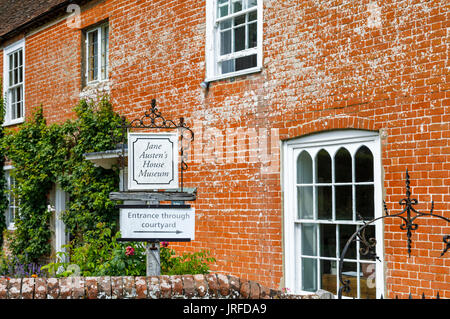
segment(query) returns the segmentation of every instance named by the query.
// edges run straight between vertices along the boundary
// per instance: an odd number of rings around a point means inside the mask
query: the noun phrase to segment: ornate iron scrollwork
[[[381,260],[375,255],[376,238],[366,238],[366,228],[370,225],[381,219],[393,217],[401,218],[403,222],[400,226],[400,229],[406,231],[408,256],[411,256],[412,242],[412,232],[418,229],[419,225],[414,222],[418,217],[429,216],[440,218],[450,223],[450,219],[443,216],[434,214],[434,201],[432,201],[430,213],[423,213],[416,210],[413,206],[418,204],[417,199],[411,199],[410,177],[407,169],[406,172],[406,197],[399,201],[400,205],[404,206],[401,212],[394,214],[389,214],[385,201],[383,202],[385,214],[384,216],[373,219],[367,222],[359,215],[357,216],[362,220],[363,224],[348,240],[339,258],[339,270],[338,274],[340,283],[341,285],[338,292],[338,298],[341,299],[343,293],[347,293],[351,290],[350,285],[350,280],[344,280],[342,272],[344,259],[352,242],[358,241],[364,246],[360,248],[360,254],[369,257],[374,260]],[[445,235],[443,241],[446,245],[440,256],[442,257],[450,248],[450,235]]]

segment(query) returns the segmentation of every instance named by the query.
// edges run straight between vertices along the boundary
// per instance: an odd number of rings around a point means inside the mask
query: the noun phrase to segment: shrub
[[[118,242],[117,240],[120,236],[120,231],[113,235],[111,229],[108,228],[105,223],[98,223],[95,230],[87,232],[83,239],[83,244],[78,246],[73,243],[65,246],[70,253],[70,262],[63,262],[64,257],[69,257],[69,253],[59,253],[58,260],[42,267],[51,276],[63,277],[72,275],[83,276],[146,276],[146,265],[145,244],[132,242]],[[177,256],[175,251],[167,247],[167,245],[162,245],[160,251],[161,274],[169,275],[182,274],[204,274],[209,272],[209,264],[215,262],[215,258],[209,257],[209,252],[205,250],[199,252],[187,253]]]

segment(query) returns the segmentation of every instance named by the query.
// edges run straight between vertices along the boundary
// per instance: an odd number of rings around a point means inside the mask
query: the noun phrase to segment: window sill
[[[16,125],[25,122],[25,119],[24,118],[21,118],[17,119],[9,121],[5,121],[2,125],[3,127]]]
[[[209,83],[212,82],[221,80],[235,77],[247,75],[255,73],[258,73],[262,71],[262,67],[256,67],[248,69],[247,69],[236,72],[219,75],[212,77],[206,78],[205,81]]]

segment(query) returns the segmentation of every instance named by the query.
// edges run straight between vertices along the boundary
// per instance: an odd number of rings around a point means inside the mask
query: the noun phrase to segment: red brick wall
[[[84,9],[81,18],[81,29],[108,17],[110,28],[110,76],[111,98],[116,110],[132,119],[139,116],[149,107],[151,98],[156,98],[160,109],[168,118],[185,117],[188,124],[203,133],[196,136],[194,155],[189,163],[185,186],[198,188],[196,241],[177,245],[189,251],[207,247],[218,260],[214,271],[233,274],[276,288],[283,283],[282,191],[279,172],[263,170],[268,164],[255,161],[251,154],[227,147],[218,160],[208,146],[208,127],[220,132],[238,128],[277,129],[280,140],[331,129],[355,128],[379,131],[383,138],[382,158],[385,200],[391,212],[399,210],[398,202],[404,195],[404,173],[407,167],[411,175],[413,197],[418,198],[424,211],[430,210],[430,200],[435,200],[435,213],[449,217],[450,184],[448,35],[449,21],[448,5],[445,0],[427,1],[264,1],[264,54],[263,71],[257,74],[214,82],[206,94],[199,85],[205,76],[205,1],[160,1],[100,1]],[[62,22],[27,38],[26,98],[28,110],[42,103],[49,121],[59,121],[72,115],[70,108],[76,103],[81,86],[80,69],[81,30],[70,29]],[[439,289],[442,297],[450,298],[450,262],[448,256],[438,257],[443,248],[442,235],[449,233],[449,227],[432,219],[418,218],[419,229],[414,232],[412,257],[407,258],[405,233],[399,229],[400,220],[385,220],[386,289],[393,295],[418,294],[435,295]],[[211,157],[203,157],[200,151],[204,148]],[[241,137],[240,143],[249,143]]]

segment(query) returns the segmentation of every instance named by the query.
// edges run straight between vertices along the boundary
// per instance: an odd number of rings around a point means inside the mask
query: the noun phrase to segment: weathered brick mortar
[[[136,299],[206,299],[210,298],[219,299],[318,299],[318,295],[290,295],[277,290],[267,288],[254,281],[245,280],[231,275],[215,274],[197,275],[152,276],[146,277],[142,276],[134,277],[130,276],[118,277],[77,277],[55,278],[14,278],[0,277],[0,299]]]

